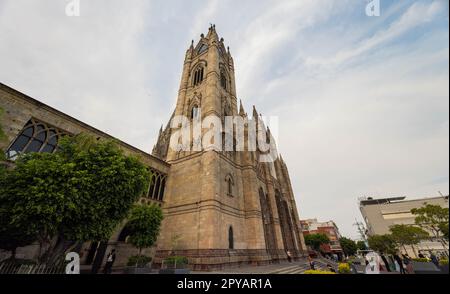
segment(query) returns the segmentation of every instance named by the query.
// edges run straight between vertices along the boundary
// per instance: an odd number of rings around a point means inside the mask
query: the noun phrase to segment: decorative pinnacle
[[[244,117],[245,113],[243,106],[241,98],[240,101],[240,108],[239,113],[242,117],[243,115]]]

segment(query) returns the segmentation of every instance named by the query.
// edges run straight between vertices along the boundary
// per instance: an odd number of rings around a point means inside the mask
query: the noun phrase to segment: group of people
[[[392,255],[392,258],[386,256],[382,254],[380,257],[383,262],[382,269],[388,272],[392,272],[396,271],[401,273],[399,274],[410,274],[415,273],[413,269],[412,264],[413,259],[406,253],[404,254],[396,254]],[[431,252],[428,258],[438,267],[439,265],[439,259],[435,254]],[[419,253],[418,256],[420,258],[427,258],[423,253]],[[366,260],[366,266],[368,263],[367,258]]]

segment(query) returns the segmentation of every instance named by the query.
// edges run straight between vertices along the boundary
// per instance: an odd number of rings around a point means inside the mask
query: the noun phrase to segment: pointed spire
[[[215,29],[215,24],[211,24],[211,25],[208,32],[207,37],[211,42],[214,41],[219,41],[219,38],[217,33]]]
[[[253,105],[253,118],[257,118],[258,116],[258,115],[255,105]]]
[[[240,98],[240,104],[239,115],[244,116],[246,115],[243,107],[242,101]]]

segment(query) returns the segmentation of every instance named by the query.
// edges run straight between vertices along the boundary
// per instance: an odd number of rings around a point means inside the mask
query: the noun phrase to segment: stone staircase
[[[305,260],[306,261],[296,262],[295,264],[291,265],[275,270],[269,272],[266,274],[303,274],[305,271],[310,269],[309,263]],[[335,270],[337,269],[337,265],[334,263],[327,260],[317,259],[315,259],[315,268],[321,270],[327,270],[327,264],[331,264]]]

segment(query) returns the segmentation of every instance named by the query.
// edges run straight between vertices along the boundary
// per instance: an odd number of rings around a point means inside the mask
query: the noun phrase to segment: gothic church
[[[151,155],[116,139],[125,153],[138,155],[154,174],[149,190],[138,200],[142,203],[156,203],[164,209],[164,219],[156,247],[146,253],[154,255],[154,266],[160,266],[165,257],[175,254],[188,257],[190,267],[195,270],[208,270],[247,264],[266,264],[287,259],[288,250],[295,259],[307,254],[300,226],[299,218],[287,167],[281,156],[271,163],[260,162],[258,151],[219,151],[213,150],[191,151],[178,151],[168,147],[173,130],[168,123],[166,128],[160,130],[159,137]],[[233,58],[216,32],[215,26],[211,26],[206,36],[202,34],[197,45],[191,44],[186,53],[176,107],[171,117],[183,115],[192,119],[199,116],[215,115],[223,120],[225,116],[238,116],[250,120],[257,120],[258,114],[255,108],[250,118],[240,104],[238,109]],[[1,123],[7,138],[0,145],[11,163],[20,152],[55,152],[60,136],[86,132],[100,139],[113,137],[18,91],[0,83],[0,106],[4,111]],[[117,254],[116,267],[124,267],[129,256],[136,254],[136,249],[127,243],[127,233],[125,220],[108,241],[85,243],[79,253],[83,268],[90,268],[96,273],[105,261],[106,252],[115,249]],[[19,257],[34,258],[39,250],[36,244],[16,251]],[[264,131],[270,138],[270,131],[264,127]]]

